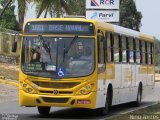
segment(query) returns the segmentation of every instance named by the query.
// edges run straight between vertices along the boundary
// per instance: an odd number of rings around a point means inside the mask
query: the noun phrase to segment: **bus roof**
[[[136,38],[147,41],[154,42],[154,37],[150,35],[148,35],[144,33],[130,29],[120,26],[111,24],[110,23],[106,23],[97,21],[98,27],[103,29],[107,29],[107,31],[112,32],[114,32],[125,36],[129,36],[135,38]]]
[[[91,22],[97,26],[94,26],[98,29],[104,29],[110,32],[114,32],[119,34],[132,37],[137,38],[143,40],[149,41],[152,42],[154,41],[154,37],[149,35],[145,34],[144,33],[133,30],[123,27],[116,25],[111,24],[109,23],[101,22],[96,20],[81,18],[39,18],[37,19],[29,19],[25,24],[29,22],[36,21],[72,21],[87,22]]]

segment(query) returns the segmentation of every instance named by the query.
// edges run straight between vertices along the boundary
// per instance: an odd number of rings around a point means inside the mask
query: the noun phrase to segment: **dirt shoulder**
[[[156,72],[155,76],[155,80],[156,82],[160,82],[160,74],[157,74]]]
[[[112,119],[113,120],[159,120],[160,118],[160,103],[158,103],[152,106],[149,106],[149,107],[138,110],[127,114],[121,115],[118,116]]]
[[[5,76],[6,79],[17,80],[18,80],[18,75],[19,69],[18,65],[9,64],[5,63],[0,63],[0,76]]]

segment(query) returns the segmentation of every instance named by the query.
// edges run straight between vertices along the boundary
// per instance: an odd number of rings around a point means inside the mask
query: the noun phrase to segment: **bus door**
[[[97,103],[96,103],[98,107],[104,107],[106,99],[106,95],[105,95],[107,91],[106,88],[106,84],[105,71],[106,67],[105,62],[105,42],[104,35],[102,31],[98,30],[98,38],[97,36],[98,44],[98,74],[97,89]]]

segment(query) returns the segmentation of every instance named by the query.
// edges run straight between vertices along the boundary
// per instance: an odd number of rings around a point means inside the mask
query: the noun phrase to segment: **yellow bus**
[[[27,21],[24,27],[20,61],[19,84],[19,106],[37,107],[40,114],[44,115],[49,114],[51,106],[62,107],[82,108],[97,109],[103,115],[107,114],[109,106],[130,102],[133,102],[136,106],[140,105],[142,98],[151,93],[154,89],[154,37],[132,30],[107,23],[81,18],[42,18],[40,19],[34,19]],[[16,42],[13,43],[13,51],[16,51]]]

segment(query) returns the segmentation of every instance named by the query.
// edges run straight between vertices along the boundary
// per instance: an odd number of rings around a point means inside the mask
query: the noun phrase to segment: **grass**
[[[160,103],[157,104],[152,106],[150,106],[146,108],[141,109],[127,114],[120,115],[112,119],[113,120],[159,120],[160,118]]]

